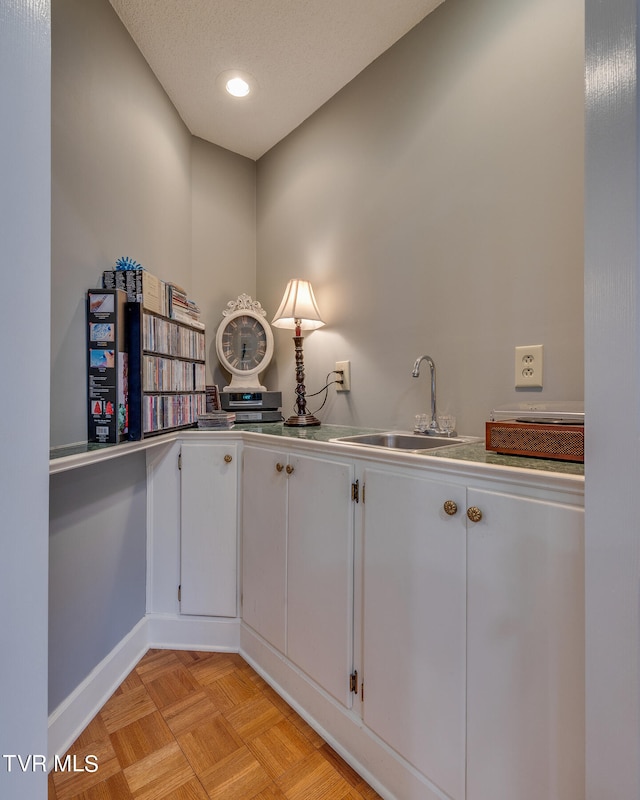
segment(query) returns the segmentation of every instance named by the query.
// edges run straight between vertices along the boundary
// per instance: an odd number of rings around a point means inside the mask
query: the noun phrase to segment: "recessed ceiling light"
[[[243,97],[250,93],[250,84],[241,77],[235,76],[226,81],[225,88],[228,93],[236,97]]]
[[[248,73],[237,69],[232,69],[221,72],[216,79],[216,83],[220,89],[224,89],[229,95],[239,98],[245,97],[256,90],[257,83],[254,77]]]

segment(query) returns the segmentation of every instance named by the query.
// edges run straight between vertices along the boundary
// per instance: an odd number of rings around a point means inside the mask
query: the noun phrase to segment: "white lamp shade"
[[[321,318],[310,282],[305,280],[291,279],[288,283],[281,303],[271,323],[276,327],[294,329],[296,325],[296,320],[300,320],[300,327],[304,330],[312,330],[321,327],[325,324]]]

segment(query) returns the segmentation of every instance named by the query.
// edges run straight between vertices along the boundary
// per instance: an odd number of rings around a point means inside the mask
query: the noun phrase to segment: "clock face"
[[[243,314],[229,319],[224,325],[220,342],[221,353],[233,373],[240,373],[256,369],[265,359],[267,352],[267,334],[264,324],[257,318],[247,314]]]

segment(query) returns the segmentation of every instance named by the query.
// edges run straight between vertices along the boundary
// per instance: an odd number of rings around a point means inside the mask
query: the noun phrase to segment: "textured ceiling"
[[[109,0],[192,134],[255,160],[294,129],[367,66],[433,10],[444,0]],[[246,99],[231,98],[221,87],[217,76],[228,70],[240,70],[252,76],[257,87]]]

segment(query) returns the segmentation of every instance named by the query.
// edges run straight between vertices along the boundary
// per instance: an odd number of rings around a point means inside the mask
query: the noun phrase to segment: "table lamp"
[[[306,394],[303,353],[303,341],[302,330],[312,330],[320,327],[325,324],[320,315],[310,282],[305,280],[293,279],[288,282],[281,304],[272,321],[272,325],[282,328],[295,329],[295,335],[293,339],[295,346],[296,378],[296,413],[287,419],[284,424],[288,426],[317,426],[322,423],[312,414],[308,413],[306,405]]]

